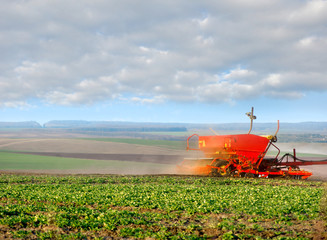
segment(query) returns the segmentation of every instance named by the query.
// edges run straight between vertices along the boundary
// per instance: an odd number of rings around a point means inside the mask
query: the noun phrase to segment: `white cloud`
[[[281,75],[279,74],[270,74],[264,81],[267,85],[273,87],[277,87],[281,85],[282,84],[281,81]]]
[[[163,96],[156,96],[152,98],[147,98],[133,97],[130,99],[123,99],[126,101],[130,101],[130,100],[135,103],[146,104],[154,104],[163,103],[165,99],[165,97]]]
[[[193,23],[194,22],[199,26],[203,28],[208,26],[209,22],[209,16],[207,16],[203,18],[197,18],[193,19]]]
[[[305,47],[303,48],[309,47],[313,45],[316,39],[316,37],[315,37],[309,36],[311,37],[306,37],[302,39],[301,38],[298,42],[298,46],[301,47]]]
[[[228,73],[223,74],[223,78],[226,79],[240,79],[244,78],[255,77],[256,75],[257,74],[253,71],[246,69],[242,69],[239,67],[235,69],[233,69]]]
[[[34,107],[33,105],[26,103],[28,102],[22,101],[7,101],[9,102],[0,103],[0,107],[9,108],[18,108],[23,110],[25,109],[29,109]]]
[[[301,24],[310,25],[315,24],[319,24],[323,21],[327,21],[327,1],[323,0],[312,0],[310,1],[305,1],[305,4],[300,5],[300,6],[293,10],[290,14],[290,21],[295,22]]]
[[[140,103],[158,103],[166,101],[200,102],[233,102],[263,96],[275,98],[299,98],[309,91],[327,91],[327,71],[325,65],[327,58],[326,1],[246,1],[238,0],[211,2],[167,1],[137,2],[129,0],[121,2],[100,0],[91,2],[83,0],[77,4],[72,0],[65,1],[61,0],[49,2],[32,0],[30,1],[7,1],[3,3],[0,13],[4,20],[0,24],[0,102],[3,107],[15,107],[24,105],[30,98],[37,98],[52,104],[69,105],[91,104],[116,99]]]

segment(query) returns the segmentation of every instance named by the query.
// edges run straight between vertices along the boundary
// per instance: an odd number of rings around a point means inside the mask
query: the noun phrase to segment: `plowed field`
[[[93,167],[82,167],[77,164],[75,168],[65,169],[60,168],[56,170],[52,169],[26,169],[27,172],[64,173],[81,173],[85,174],[90,173],[98,173],[103,174],[107,173],[114,174],[170,174],[175,173],[174,166],[183,160],[184,157],[200,157],[203,155],[199,151],[187,152],[182,149],[172,149],[167,146],[158,145],[132,144],[117,142],[99,141],[84,139],[60,139],[56,138],[46,139],[6,139],[0,139],[0,150],[23,153],[31,156],[56,157],[60,159],[70,158],[75,159],[102,160],[108,160],[106,167],[102,164],[91,164]],[[292,148],[296,148],[298,152],[302,152],[318,154],[327,154],[327,144],[321,143],[317,144],[291,143],[282,143],[277,144],[283,152],[292,152]],[[307,166],[302,168],[313,172],[312,180],[327,180],[327,165],[320,165],[318,166]],[[151,163],[154,164],[161,164],[156,166],[146,166]],[[117,163],[122,162],[121,166],[117,168]]]

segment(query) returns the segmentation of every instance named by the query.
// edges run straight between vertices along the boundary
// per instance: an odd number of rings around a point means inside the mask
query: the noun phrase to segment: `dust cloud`
[[[275,144],[280,148],[280,150],[284,152],[288,152],[292,153],[294,148],[296,149],[296,152],[303,153],[314,154],[318,154],[327,155],[327,143],[279,143]]]
[[[327,159],[327,143],[277,143],[276,145],[279,147],[282,152],[285,152],[293,154],[293,149],[296,149],[296,154],[304,153],[308,156],[303,157],[299,157],[302,159],[315,160],[320,160]],[[327,165],[312,165],[310,166],[302,166],[299,168],[309,171],[313,173],[313,175],[308,179],[313,180],[320,180],[327,181]],[[321,155],[323,156],[318,156]]]

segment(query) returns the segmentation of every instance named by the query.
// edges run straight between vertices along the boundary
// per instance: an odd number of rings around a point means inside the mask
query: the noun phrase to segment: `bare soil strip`
[[[143,162],[147,162],[165,164],[177,164],[181,162],[182,161],[184,156],[180,155],[158,155],[150,154],[152,155],[140,154],[107,154],[85,153],[73,153],[53,152],[16,152],[20,154],[25,154],[45,156],[51,156],[69,158],[87,159],[100,160],[109,160],[128,161]]]
[[[22,152],[47,152],[70,153],[88,153],[115,154],[138,154],[161,155],[177,155],[186,154],[186,150],[178,150],[168,149],[164,147],[156,146],[152,146],[133,144],[124,143],[108,142],[96,141],[92,140],[70,139],[0,139],[0,150],[4,150]]]

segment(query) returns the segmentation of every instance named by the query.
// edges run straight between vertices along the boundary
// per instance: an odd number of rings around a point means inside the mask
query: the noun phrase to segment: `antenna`
[[[220,135],[218,133],[211,128],[208,128],[216,135]]]
[[[254,119],[256,119],[256,116],[253,115],[254,109],[254,107],[252,107],[251,112],[246,113],[246,114],[251,120],[251,122],[250,129],[248,133],[249,135],[252,130],[253,122]]]

